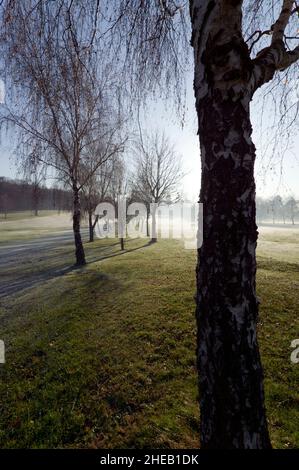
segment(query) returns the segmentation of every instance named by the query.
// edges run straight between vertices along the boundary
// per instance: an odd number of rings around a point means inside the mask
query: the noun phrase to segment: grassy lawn
[[[60,276],[52,277],[38,286],[1,301],[0,334],[6,345],[6,365],[0,365],[0,447],[176,447],[186,448],[198,446],[198,414],[195,360],[194,277],[195,251],[184,250],[181,243],[173,241],[160,241],[154,245],[147,245],[146,240],[129,240],[126,252],[122,254],[115,240],[101,240],[86,245],[87,257],[90,262],[84,269],[71,270]],[[258,278],[258,293],[262,301],[259,334],[266,379],[266,396],[270,428],[273,445],[280,448],[299,447],[299,395],[298,390],[299,366],[290,362],[290,342],[299,336],[298,310],[299,306],[299,260],[282,261],[274,248],[282,240],[261,238]],[[47,265],[58,267],[70,263],[73,255],[71,246],[62,246],[41,260],[40,270]],[[270,252],[268,242],[275,244]],[[297,246],[297,237],[293,241],[287,240]]]
[[[21,220],[29,218],[39,217],[51,215],[57,213],[57,211],[51,210],[39,210],[38,212],[38,216],[35,216],[34,212],[32,211],[20,211],[8,212],[5,217],[5,213],[0,213],[0,221],[6,221]]]

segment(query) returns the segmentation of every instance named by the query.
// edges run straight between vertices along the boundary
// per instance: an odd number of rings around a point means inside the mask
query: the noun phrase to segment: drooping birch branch
[[[294,63],[299,60],[299,45],[291,51],[287,51],[286,47],[283,40],[285,31],[292,14],[294,1],[290,0],[284,0],[280,14],[277,20],[272,27],[273,33],[271,45],[259,52],[253,61],[252,88],[253,93],[258,88],[272,79],[276,71],[283,70],[289,67]]]

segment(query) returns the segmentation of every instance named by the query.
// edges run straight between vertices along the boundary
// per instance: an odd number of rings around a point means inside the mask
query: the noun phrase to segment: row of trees
[[[146,224],[148,237],[149,235],[150,203],[160,204],[164,202],[169,203],[177,200],[180,196],[180,185],[182,180],[181,159],[167,137],[162,133],[157,131],[152,134],[140,133],[139,138],[132,138],[126,148],[132,158],[130,164],[124,159],[117,158],[111,159],[99,168],[87,182],[82,192],[82,208],[88,216],[89,228],[89,240],[93,242],[95,228],[100,214],[95,214],[97,205],[102,202],[108,202],[114,206],[117,213],[119,197],[125,195],[127,204],[139,202],[143,203],[147,210],[147,217]],[[156,218],[152,216],[153,232],[156,233],[155,226]],[[122,248],[124,248],[124,238],[120,236]],[[156,236],[152,235],[152,241],[156,242]]]
[[[39,210],[45,210],[70,211],[72,204],[71,196],[70,192],[55,186],[48,188],[42,185],[31,182],[20,180],[13,180],[2,177],[0,177],[0,213],[2,213],[5,219],[9,212],[18,211],[31,211],[37,216]]]
[[[277,223],[290,223],[293,225],[298,221],[299,215],[299,201],[292,197],[286,198],[284,199],[279,195],[276,196],[268,199],[258,198],[257,197],[256,204],[257,222],[260,223],[264,222]]]
[[[157,134],[135,142],[132,152],[134,156],[134,168],[129,172],[124,160],[112,160],[103,165],[87,183],[81,195],[83,212],[88,216],[90,241],[94,241],[94,231],[98,219],[95,216],[95,209],[100,202],[109,202],[116,206],[118,196],[125,193],[129,202],[142,202],[147,208],[147,215],[149,216],[151,203],[174,202],[182,197],[179,192],[182,175],[180,159],[164,135]],[[45,187],[45,178],[39,182],[34,176],[32,180],[15,180],[0,176],[0,212],[6,218],[8,212],[21,211],[32,211],[36,216],[40,210],[72,211],[72,196],[70,191],[59,187],[55,184],[51,187]],[[295,225],[299,217],[299,201],[293,197],[283,198],[279,195],[266,199],[258,197],[256,201],[257,219],[258,223],[288,223]],[[147,235],[149,235],[148,224],[147,222]],[[146,149],[144,140],[146,140]]]
[[[131,167],[122,160],[118,159],[100,168],[87,183],[83,191],[82,201],[88,215],[89,225],[90,241],[93,241],[94,231],[97,220],[93,215],[98,204],[105,201],[110,202],[117,208],[118,196],[125,195],[128,203],[133,202],[141,202],[147,207],[147,234],[149,235],[148,223],[150,212],[150,204],[174,201],[179,197],[179,190],[182,179],[181,160],[174,148],[163,133],[157,132],[151,135],[140,133],[139,137],[132,140],[129,149],[132,158]],[[156,241],[157,237],[153,236],[152,241]],[[155,225],[155,217],[152,220]]]
[[[89,228],[89,242],[94,241],[94,234],[99,215],[95,214],[97,205],[102,202],[109,202],[117,209],[119,196],[126,196],[127,204],[134,202],[142,202],[147,208],[147,233],[149,237],[149,227],[150,203],[174,202],[180,197],[179,188],[182,178],[181,161],[174,148],[164,134],[157,132],[151,135],[141,134],[138,139],[133,139],[130,145],[130,149],[133,160],[130,168],[124,158],[114,155],[102,164],[86,181],[80,194],[82,213],[87,216]],[[13,211],[30,210],[37,215],[39,210],[50,209],[72,211],[72,194],[70,189],[62,189],[55,186],[49,188],[45,187],[46,177],[41,177],[40,171],[31,167],[31,171],[27,180],[9,180],[4,177],[0,178],[0,210],[6,218],[7,212]],[[155,216],[152,221],[155,225]],[[155,236],[151,241],[156,241]]]

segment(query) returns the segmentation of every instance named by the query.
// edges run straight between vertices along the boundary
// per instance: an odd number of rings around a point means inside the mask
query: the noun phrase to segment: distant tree
[[[256,203],[256,209],[257,219],[257,223],[260,224],[268,219],[269,213],[269,205],[268,201],[262,198],[258,197],[257,196]]]
[[[3,212],[5,220],[6,219],[7,219],[8,208],[9,204],[9,199],[7,194],[5,193],[0,195],[0,203],[1,211]]]
[[[177,196],[177,191],[179,186],[182,182],[183,173],[181,167],[181,160],[165,135],[157,131],[151,136],[140,136],[133,147],[133,151],[135,159],[135,170],[132,176],[131,188],[134,196],[145,204],[147,208],[147,213],[149,216],[150,206],[151,203],[158,204]],[[157,230],[156,211],[154,210],[152,214],[152,242],[157,242]]]
[[[45,165],[41,164],[39,152],[41,147],[39,141],[37,141],[28,156],[21,161],[22,170],[24,175],[25,180],[29,182],[32,188],[32,208],[35,216],[38,216],[38,212],[41,200],[42,192],[42,187],[46,180],[46,170]]]
[[[272,198],[270,202],[270,206],[272,217],[272,223],[275,224],[276,216],[276,202],[274,197],[273,200]]]
[[[121,250],[125,250],[125,243],[126,229],[125,222],[119,218],[119,204],[123,202],[127,206],[126,198],[128,191],[128,178],[126,166],[123,158],[119,158],[114,160],[113,165],[112,172],[109,184],[109,188],[107,194],[108,198],[112,203],[118,216],[118,221],[117,225],[118,231],[118,235],[120,242]]]
[[[273,225],[277,219],[278,222],[282,220],[285,224],[285,210],[283,201],[281,196],[280,195],[276,195],[270,200],[270,204],[272,215],[272,219]]]
[[[118,154],[116,153],[106,160],[103,154],[103,162],[95,173],[88,180],[83,189],[83,208],[88,217],[89,231],[89,241],[94,242],[94,231],[99,218],[98,214],[94,216],[97,205],[101,202],[105,201],[109,194],[109,188],[111,184],[111,191],[113,191],[113,184],[114,172],[117,166],[118,158]]]
[[[298,204],[294,198],[292,197],[290,197],[286,202],[285,207],[286,205],[286,209],[290,218],[290,220],[293,226],[295,223],[295,218],[298,213]]]
[[[97,177],[97,173],[94,173],[88,180],[86,184],[83,189],[83,197],[82,199],[83,211],[87,213],[88,218],[89,232],[89,242],[94,242],[94,232],[96,224],[98,220],[98,216],[95,217],[95,220],[93,220],[93,215],[96,207],[100,200],[98,184]]]

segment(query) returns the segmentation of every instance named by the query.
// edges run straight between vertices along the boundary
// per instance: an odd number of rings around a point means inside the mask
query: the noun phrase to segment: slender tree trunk
[[[38,210],[39,194],[39,188],[36,186],[34,186],[33,193],[33,198],[34,214],[36,216],[38,216]]]
[[[90,235],[90,241],[94,241],[94,236],[96,224],[97,224],[99,219],[99,215],[96,215],[94,222],[92,224],[92,220],[91,218],[91,223],[90,228],[91,226],[92,235]]]
[[[81,266],[86,264],[84,249],[81,237],[80,227],[81,215],[80,197],[79,192],[75,184],[73,187],[73,229],[75,245],[76,265]]]
[[[200,435],[202,448],[270,448],[264,404],[263,375],[257,340],[258,301],[256,295],[256,260],[255,256],[257,237],[254,172],[255,148],[251,139],[252,131],[249,114],[249,106],[251,98],[249,53],[242,37],[241,1],[203,1],[195,0],[190,2],[193,32],[192,37],[195,61],[195,75],[194,86],[199,126],[202,166],[202,175],[200,201],[203,205],[203,244],[199,251],[197,271],[197,302],[196,315],[198,327],[197,354],[200,400]]]
[[[152,234],[151,241],[152,243],[156,243],[157,241],[157,211],[156,202],[152,205],[151,212],[152,219],[151,224],[151,236]]]
[[[124,239],[122,236],[120,239],[121,250],[123,251],[125,248],[124,243]]]
[[[125,248],[126,226],[127,221],[127,217],[126,213],[127,213],[126,199],[122,196],[118,198],[117,206],[118,218],[118,236],[120,240],[120,244],[122,252]]]
[[[148,208],[145,210],[147,211],[146,214],[146,236],[148,237],[150,236],[149,225],[149,217],[150,213]]]
[[[89,226],[89,242],[93,242],[94,240],[94,227],[92,219],[92,212],[90,211],[88,212]]]

